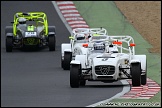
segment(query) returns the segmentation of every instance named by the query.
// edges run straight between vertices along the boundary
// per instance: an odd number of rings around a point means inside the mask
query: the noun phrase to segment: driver
[[[85,40],[85,38],[84,34],[79,34],[76,36],[77,40]]]
[[[105,44],[104,43],[99,41],[100,42],[95,42],[94,45],[94,50],[100,50],[104,51],[105,49]]]
[[[18,24],[26,24],[26,21],[28,21],[24,18],[19,18],[18,22],[20,23]]]
[[[21,18],[18,19],[19,24],[18,24],[17,28],[19,28],[17,29],[23,32],[26,30],[26,25],[27,27],[26,20],[27,22],[26,18],[21,17]]]

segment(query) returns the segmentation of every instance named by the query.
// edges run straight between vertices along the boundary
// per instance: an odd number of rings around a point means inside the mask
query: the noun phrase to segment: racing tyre
[[[51,36],[49,36],[48,38],[49,44],[48,42],[49,46],[49,51],[55,51],[55,35]]]
[[[80,79],[80,73],[81,69],[80,71],[80,65],[71,65],[70,70],[70,86],[73,88],[78,88],[79,87]]]
[[[80,86],[85,86],[86,84],[86,80],[80,80]]]
[[[72,53],[70,52],[65,52],[64,55],[63,68],[65,70],[70,70],[70,64],[72,57]]]
[[[142,85],[146,85],[147,81],[147,60],[146,63],[146,74],[145,75],[141,75],[141,83]]]
[[[132,81],[132,86],[140,86],[141,84],[141,64],[139,63],[133,63],[132,62],[131,67],[130,71],[131,69]]]
[[[6,42],[6,52],[12,52],[13,46],[13,37],[11,36],[6,36],[7,33],[11,33],[12,35],[13,31],[13,27],[11,26],[6,26],[5,30]]]
[[[64,61],[61,57],[61,67],[64,68],[63,66],[65,65],[63,65]]]
[[[54,32],[54,34],[49,36],[48,35],[48,40],[49,44],[48,42],[49,46],[49,51],[55,51],[56,42],[55,31],[55,26],[48,26],[48,32]]]
[[[6,40],[6,52],[12,52],[13,46],[13,37],[8,37],[7,35]]]

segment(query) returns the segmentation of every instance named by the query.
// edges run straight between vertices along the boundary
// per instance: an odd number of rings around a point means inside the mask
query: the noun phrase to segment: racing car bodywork
[[[75,58],[75,55],[81,54],[82,51],[83,53],[85,48],[83,47],[82,46],[83,43],[87,43],[88,42],[90,37],[92,36],[96,36],[100,35],[100,36],[104,35],[104,36],[108,34],[106,29],[105,29],[101,27],[102,28],[79,28],[73,29],[72,33],[71,31],[71,36],[69,37],[70,41],[70,43],[62,43],[61,46],[61,67],[65,70],[69,70],[70,68],[70,63],[73,58]]]
[[[49,47],[49,51],[55,51],[55,46],[56,42],[55,37],[55,26],[48,26],[47,17],[45,13],[41,12],[29,12],[25,13],[21,12],[17,12],[14,16],[14,21],[10,23],[13,23],[13,26],[6,26],[5,30],[6,40],[6,52],[12,52],[12,50],[13,48],[36,47],[48,46]]]
[[[84,54],[76,55],[74,59],[70,62],[70,85],[73,89],[74,88],[81,86],[85,86],[86,82],[86,80],[91,81],[113,82],[123,79],[132,79],[132,86],[137,86],[144,85],[148,82],[146,82],[147,76],[147,64],[146,55],[135,55],[135,46],[134,39],[130,36],[108,36],[108,37],[104,42],[103,40],[99,42],[95,41],[92,40],[91,42],[87,43],[82,43],[85,48]],[[98,50],[96,47],[96,42],[98,46]]]

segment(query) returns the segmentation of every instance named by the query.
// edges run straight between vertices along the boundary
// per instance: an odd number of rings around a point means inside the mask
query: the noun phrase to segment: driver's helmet
[[[84,40],[85,38],[84,34],[78,34],[76,37],[77,40]]]
[[[24,18],[19,18],[19,21],[18,19],[19,24],[26,24],[26,19]]]
[[[99,42],[95,42],[94,45],[94,50],[105,50],[105,43],[101,41],[97,41]]]

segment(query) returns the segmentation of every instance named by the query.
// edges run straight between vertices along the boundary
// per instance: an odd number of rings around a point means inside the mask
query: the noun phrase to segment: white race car
[[[84,52],[84,54],[76,55],[74,59],[70,62],[70,85],[73,89],[74,88],[81,86],[85,86],[86,82],[86,80],[91,81],[113,82],[123,79],[132,79],[132,86],[137,86],[144,85],[146,84],[147,72],[147,62],[146,55],[135,55],[135,46],[134,39],[130,36],[108,36],[107,39],[101,41],[93,39],[88,43],[82,43],[83,47],[85,47]]]
[[[88,43],[89,42],[89,38],[93,36],[105,36],[105,35],[107,36],[108,35],[107,30],[101,27],[102,28],[79,28],[73,29],[73,30],[70,37],[69,36],[70,42],[71,43],[62,43],[61,46],[61,67],[65,70],[69,70],[70,68],[70,63],[73,58],[75,58],[75,55],[80,54],[82,54],[82,51],[83,53],[85,48],[81,45],[84,43]]]

